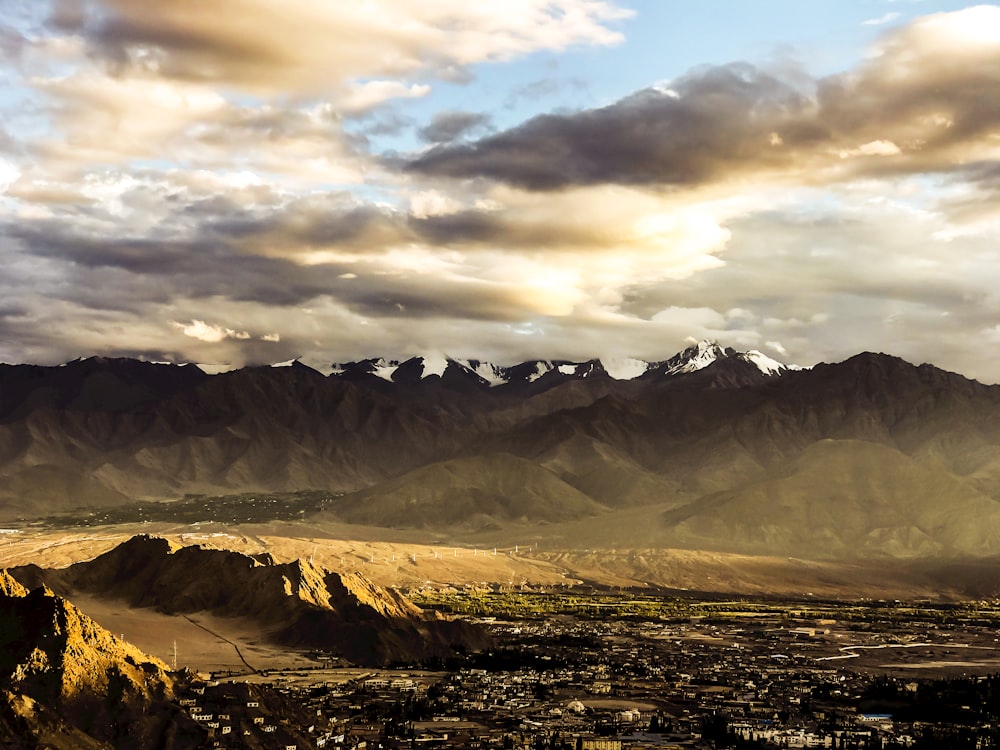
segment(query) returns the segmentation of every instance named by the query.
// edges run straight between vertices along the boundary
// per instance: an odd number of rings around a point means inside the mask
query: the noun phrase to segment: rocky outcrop
[[[176,725],[186,721],[171,704],[175,688],[174,676],[168,673],[166,665],[105,630],[68,601],[43,586],[28,592],[5,571],[0,574],[0,697],[0,739],[6,735],[9,747],[123,748],[172,747],[165,737],[176,734]]]
[[[14,569],[14,575],[38,576],[68,591],[80,591],[124,600],[133,606],[154,608],[171,615],[206,611],[251,622],[277,644],[326,651],[360,664],[375,665],[418,662],[452,655],[456,651],[478,650],[490,644],[485,631],[473,625],[423,612],[400,593],[379,587],[359,574],[339,574],[301,560],[280,564],[269,559],[196,546],[178,548],[157,537],[137,536],[95,559],[60,570]]]

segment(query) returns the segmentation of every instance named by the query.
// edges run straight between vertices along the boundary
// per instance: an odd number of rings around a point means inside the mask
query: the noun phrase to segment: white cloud
[[[780,342],[776,341],[767,341],[764,346],[780,355],[784,357],[788,355],[787,349]]]
[[[3,192],[21,176],[21,170],[14,163],[6,159],[0,158],[0,192]]]
[[[406,84],[399,81],[380,80],[351,84],[346,94],[340,101],[340,107],[342,111],[355,113],[369,110],[392,99],[405,98],[421,98],[430,93],[431,87],[426,84]]]
[[[439,190],[433,189],[416,191],[409,197],[410,213],[417,218],[426,218],[432,216],[438,216],[456,213],[463,208],[463,203],[457,199]]]
[[[860,155],[883,156],[890,156],[900,154],[901,150],[896,144],[891,141],[885,140],[878,140],[866,143],[858,147],[857,151]]]
[[[888,12],[879,17],[868,19],[862,22],[862,26],[878,26],[887,24],[901,17],[901,13],[897,12]]]
[[[180,329],[185,336],[208,343],[218,343],[227,339],[246,340],[252,338],[247,331],[239,331],[207,323],[202,320],[193,319],[187,324],[172,322],[174,327]]]

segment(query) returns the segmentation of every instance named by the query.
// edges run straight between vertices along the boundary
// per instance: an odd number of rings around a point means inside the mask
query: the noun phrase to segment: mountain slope
[[[348,498],[337,508],[336,515],[346,521],[365,525],[429,528],[458,527],[473,529],[489,528],[515,521],[526,521],[534,523],[558,522],[601,513],[605,508],[562,480],[552,472],[530,461],[503,453],[454,459],[425,466]]]
[[[175,684],[165,665],[107,632],[67,601],[41,586],[28,593],[3,572],[0,599],[0,736],[27,747],[121,748],[178,747],[174,742],[185,735],[198,735],[198,729],[170,705]]]
[[[837,556],[921,556],[990,555],[1000,548],[1000,503],[979,493],[969,482],[928,461],[916,461],[890,446],[858,440],[823,440],[810,446],[776,476],[737,489],[717,493],[666,514],[663,521],[669,536],[678,546],[717,549],[723,539],[728,550],[764,555],[774,551],[808,557],[820,548]]]

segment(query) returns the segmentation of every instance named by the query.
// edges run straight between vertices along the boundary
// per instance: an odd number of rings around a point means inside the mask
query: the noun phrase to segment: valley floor
[[[358,527],[278,522],[243,526],[142,524],[63,530],[28,527],[0,534],[0,566],[62,567],[100,555],[137,533],[157,534],[183,545],[199,544],[253,554],[267,552],[280,562],[303,557],[330,569],[362,573],[377,583],[401,588],[421,606],[477,621],[492,630],[497,645],[491,651],[395,669],[359,670],[331,657],[276,647],[246,621],[199,612],[174,617],[95,596],[74,594],[75,604],[104,627],[166,662],[204,675],[179,706],[204,730],[206,741],[234,747],[246,736],[254,747],[409,747],[556,748],[797,747],[1000,747],[1000,708],[1000,607],[995,600],[970,601],[970,592],[987,591],[998,580],[995,561],[913,563],[807,561],[669,549],[546,549],[533,542],[504,545]]]
[[[989,748],[998,746],[1000,646],[996,638],[996,622],[965,609],[841,605],[827,602],[808,612],[809,603],[709,600],[692,600],[672,616],[623,618],[606,613],[578,616],[540,611],[566,609],[566,596],[537,594],[532,616],[512,616],[524,600],[509,596],[478,598],[492,614],[479,620],[491,628],[497,645],[490,653],[452,659],[433,672],[411,668],[360,670],[297,666],[254,675],[222,676],[203,685],[197,699],[200,714],[221,714],[238,726],[245,713],[232,690],[289,695],[311,729],[298,725],[298,713],[272,719],[278,730],[310,735],[316,746],[386,748],[431,747],[636,749],[640,748],[797,747],[878,747]],[[581,610],[606,608],[618,614],[636,605],[629,597],[595,594],[591,602],[577,601]],[[437,606],[460,609],[466,596],[447,593],[436,595]],[[844,619],[815,618],[840,612]],[[698,609],[712,616],[687,617]]]

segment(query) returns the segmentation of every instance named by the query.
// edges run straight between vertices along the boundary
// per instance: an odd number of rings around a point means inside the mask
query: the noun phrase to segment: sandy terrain
[[[90,595],[76,594],[71,599],[75,605],[105,628],[172,666],[175,643],[177,668],[187,667],[202,672],[231,671],[242,674],[250,672],[248,665],[257,671],[312,666],[314,662],[295,652],[290,652],[262,641],[260,634],[239,621],[203,613],[186,616],[170,616],[147,608],[133,608],[122,602],[104,600]]]
[[[538,528],[458,539],[448,539],[425,531],[406,531],[328,523],[320,527],[306,523],[273,523],[227,527],[221,524],[138,524],[67,531],[31,530],[0,534],[0,568],[33,563],[43,567],[62,567],[97,556],[140,532],[165,537],[181,545],[205,545],[253,554],[269,552],[279,563],[301,558],[335,571],[359,572],[380,585],[408,589],[428,585],[436,587],[479,583],[497,586],[574,584],[584,582],[613,587],[658,586],[683,590],[844,598],[981,598],[997,587],[999,561],[983,561],[936,570],[929,564],[923,567],[900,561],[811,561],[787,557],[753,556],[681,549],[583,547],[594,542],[595,531],[582,532],[576,545],[557,533],[545,542]]]
[[[197,544],[253,554],[268,552],[279,562],[309,558],[318,565],[342,572],[360,572],[380,585],[409,588],[426,584],[444,585],[467,582],[482,582],[519,585],[524,582],[545,584],[576,583],[560,567],[534,556],[528,549],[481,547],[408,542],[378,537],[387,536],[385,529],[369,535],[369,528],[348,527],[351,536],[340,538],[302,526],[274,525],[228,528],[213,524],[192,528],[150,524],[107,528],[92,531],[24,532],[0,537],[0,568],[32,563],[46,568],[61,567],[99,556],[139,532],[161,536],[184,546]]]

